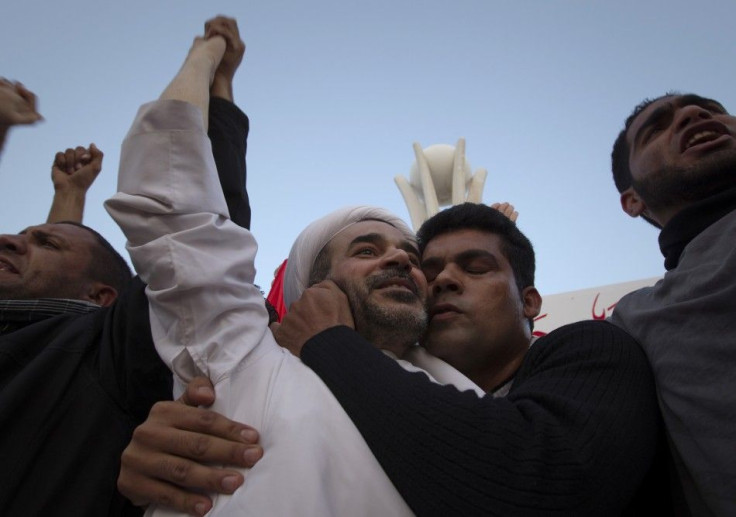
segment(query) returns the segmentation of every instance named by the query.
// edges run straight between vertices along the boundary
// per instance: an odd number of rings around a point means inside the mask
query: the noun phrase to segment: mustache
[[[366,282],[369,289],[372,290],[386,283],[386,282],[396,280],[396,279],[405,280],[410,286],[411,291],[416,295],[418,295],[418,287],[415,281],[409,273],[409,272],[401,268],[391,268],[393,269],[388,269],[368,278]]]

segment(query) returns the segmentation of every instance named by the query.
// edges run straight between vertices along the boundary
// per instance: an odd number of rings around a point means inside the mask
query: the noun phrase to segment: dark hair
[[[623,192],[632,185],[632,177],[629,165],[630,149],[627,140],[627,133],[631,125],[638,115],[654,102],[665,97],[679,95],[675,92],[670,92],[655,98],[648,98],[639,103],[625,121],[624,127],[619,134],[614,143],[611,155],[612,170],[614,182],[619,193]]]
[[[331,266],[331,257],[329,252],[330,242],[328,242],[319,252],[316,257],[312,266],[308,282],[308,286],[311,286],[320,282],[326,279],[330,272]]]
[[[93,235],[95,242],[86,272],[88,279],[101,282],[112,287],[120,294],[127,288],[133,275],[130,268],[125,260],[102,235],[88,226],[72,221],[63,221],[53,224],[67,224],[79,227],[87,231]]]
[[[611,155],[612,170],[614,182],[619,193],[621,193],[631,187],[633,182],[633,178],[629,166],[630,149],[627,140],[627,133],[631,125],[638,115],[654,102],[663,98],[681,95],[678,91],[670,91],[656,98],[648,98],[639,103],[625,121],[624,127],[615,140]],[[649,223],[659,229],[662,229],[661,225],[645,214],[641,214],[642,218]]]
[[[442,211],[425,221],[417,233],[420,252],[423,253],[427,245],[431,240],[439,235],[463,229],[473,229],[498,235],[502,241],[501,251],[509,262],[513,270],[516,284],[520,292],[525,288],[534,285],[535,265],[535,254],[531,243],[511,220],[497,210],[483,204],[466,203],[453,206]]]
[[[273,305],[267,298],[264,298],[265,306],[268,313],[269,319],[268,324],[276,323],[280,322],[280,318],[281,319],[277,310]]]

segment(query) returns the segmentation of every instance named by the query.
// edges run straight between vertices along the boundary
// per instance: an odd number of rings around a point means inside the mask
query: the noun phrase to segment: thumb
[[[181,403],[190,406],[209,406],[213,404],[215,400],[215,393],[214,388],[210,380],[207,377],[199,376],[190,381],[184,393],[177,401]]]

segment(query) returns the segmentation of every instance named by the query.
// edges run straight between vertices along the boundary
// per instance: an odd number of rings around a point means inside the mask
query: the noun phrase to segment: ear
[[[100,282],[93,282],[88,289],[86,299],[101,306],[106,307],[112,305],[117,298],[118,294],[115,288]]]
[[[632,217],[637,217],[646,211],[647,207],[645,203],[632,187],[630,187],[620,194],[620,201],[623,211]]]
[[[525,318],[532,319],[540,314],[542,303],[542,298],[537,289],[533,286],[529,286],[523,289],[522,294],[523,310]]]

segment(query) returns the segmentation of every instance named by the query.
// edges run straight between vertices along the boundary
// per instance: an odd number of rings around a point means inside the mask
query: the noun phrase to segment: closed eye
[[[47,239],[43,239],[40,243],[41,246],[47,248],[57,250],[61,249],[60,248],[57,244],[52,241]]]

